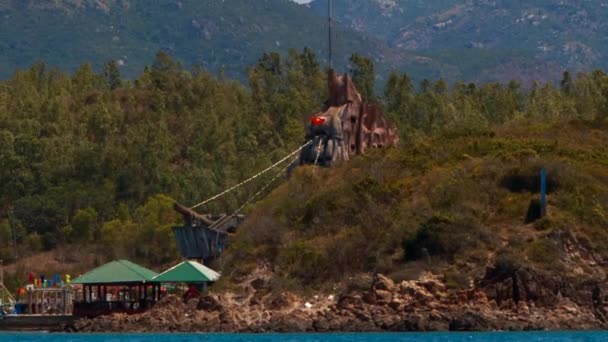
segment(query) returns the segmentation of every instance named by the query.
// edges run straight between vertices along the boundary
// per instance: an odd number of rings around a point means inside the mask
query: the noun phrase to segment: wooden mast
[[[333,9],[332,0],[328,0],[328,53],[329,65],[329,69],[333,69]]]

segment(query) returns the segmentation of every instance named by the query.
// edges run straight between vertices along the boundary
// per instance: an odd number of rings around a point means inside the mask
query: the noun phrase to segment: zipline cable
[[[262,175],[281,164],[293,156],[312,143],[312,140],[310,140],[291,153],[285,157],[264,170],[247,179],[224,191],[214,196],[189,208],[193,210],[218,198],[233,191],[242,186],[252,181]]]
[[[320,136],[319,141],[319,143],[317,147],[317,152],[314,164],[315,169],[313,169],[313,172],[315,172],[319,157],[320,157],[321,152],[321,148],[323,140]]]
[[[273,178],[258,191],[253,195],[240,207],[230,215],[227,215],[222,218],[214,223],[210,226],[208,228],[217,232],[221,231],[217,228],[221,226],[226,222],[239,214],[242,210],[267,189],[281,176],[285,174],[285,173],[292,164],[297,161],[298,157],[297,157],[285,167],[276,174]]]
[[[257,197],[270,187],[271,184],[275,182],[278,178],[285,174],[285,173],[292,164],[297,161],[298,157],[295,158],[295,159],[284,168],[277,173],[272,179],[257,192],[253,195],[239,208],[232,214],[232,216],[236,216],[237,215],[249,204]]]

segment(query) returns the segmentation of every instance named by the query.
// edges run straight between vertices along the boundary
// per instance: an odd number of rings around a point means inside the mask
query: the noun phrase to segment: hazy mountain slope
[[[326,55],[326,21],[305,7],[288,0],[215,0],[209,1],[187,0],[178,1],[172,0],[147,1],[141,0],[70,0],[44,1],[2,0],[0,7],[0,76],[5,77],[11,74],[15,67],[25,67],[40,59],[70,71],[83,62],[90,61],[97,66],[111,59],[121,60],[126,75],[134,75],[150,63],[156,51],[162,49],[169,52],[187,65],[198,64],[215,71],[222,70],[229,75],[238,76],[265,51],[285,51],[290,48],[312,47],[324,59]],[[336,35],[341,37],[336,46],[336,56],[340,66],[344,67],[348,56],[354,52],[364,52],[382,64],[386,70],[406,65],[425,74],[444,68],[433,64],[429,59],[419,58],[388,47],[385,43],[353,31],[337,28]]]
[[[299,5],[289,0],[182,0],[63,0],[45,1],[23,0],[0,0],[0,77],[10,76],[16,67],[24,68],[41,59],[68,71],[89,60],[97,67],[111,59],[121,60],[123,73],[130,77],[139,73],[159,49],[167,51],[187,65],[199,64],[213,71],[223,71],[230,77],[242,77],[246,67],[267,51],[285,51],[290,48],[312,47],[323,60],[327,55],[326,8],[327,0],[316,0],[308,5]],[[335,54],[338,68],[346,72],[348,56],[354,52],[362,53],[375,61],[382,81],[390,70],[408,71],[417,81],[423,78],[474,81],[520,79],[525,81],[558,79],[565,68],[575,71],[608,66],[604,57],[608,52],[608,47],[604,42],[608,27],[602,19],[608,15],[608,8],[599,0],[568,2],[554,0],[536,1],[477,0],[464,2],[453,0],[335,0],[335,14],[337,21]]]
[[[465,78],[488,79],[494,73],[500,77],[510,74],[525,77],[533,74],[550,76],[564,69],[581,70],[607,66],[604,56],[608,53],[608,48],[605,43],[608,27],[604,19],[608,14],[608,6],[601,0],[575,1],[544,0],[528,1],[499,0],[495,1],[480,0],[470,1],[444,0],[430,1],[406,0],[335,0],[335,15],[341,23],[357,30],[371,34],[395,47],[427,53],[445,62],[456,64]],[[326,0],[316,0],[309,6],[322,16],[326,13]]]

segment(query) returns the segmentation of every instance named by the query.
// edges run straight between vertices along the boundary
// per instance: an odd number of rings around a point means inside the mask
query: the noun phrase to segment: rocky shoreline
[[[520,270],[509,273],[499,272],[495,269],[488,269],[484,278],[469,290],[451,291],[439,276],[427,272],[416,280],[397,283],[382,275],[375,275],[369,290],[360,290],[338,295],[317,295],[307,299],[292,293],[273,294],[267,290],[268,279],[258,278],[244,283],[237,293],[212,293],[184,304],[177,296],[168,296],[146,313],[130,316],[118,314],[91,319],[81,319],[66,330],[80,332],[334,332],[419,331],[481,331],[504,330],[587,330],[608,328],[603,298],[605,290],[599,281],[585,280],[546,279],[536,273]]]

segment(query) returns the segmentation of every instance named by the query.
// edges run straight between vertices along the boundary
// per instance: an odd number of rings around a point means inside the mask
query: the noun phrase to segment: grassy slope
[[[550,272],[560,272],[570,275],[603,275],[603,268],[598,266],[608,255],[607,209],[608,165],[608,126],[578,122],[547,124],[519,122],[479,136],[469,137],[453,136],[402,144],[400,148],[373,152],[338,168],[327,170],[298,169],[293,178],[256,206],[238,234],[227,258],[227,264],[238,274],[252,269],[258,261],[266,260],[275,265],[281,277],[276,279],[278,286],[321,286],[360,272],[376,271],[391,274],[396,278],[411,278],[421,270],[430,268],[448,275],[454,286],[467,286],[469,279],[483,274],[485,267],[500,258]],[[515,175],[529,181],[542,166],[547,166],[553,190],[549,197],[549,217],[532,224],[523,224],[530,201],[539,196],[528,191],[516,192],[507,189],[506,184]]]

